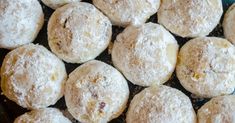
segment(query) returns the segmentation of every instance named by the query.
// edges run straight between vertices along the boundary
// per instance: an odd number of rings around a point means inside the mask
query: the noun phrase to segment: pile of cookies
[[[223,19],[224,38],[212,37],[207,36],[219,23],[223,13],[222,0],[93,0],[92,4],[78,0],[40,0],[46,5],[55,10],[49,20],[47,27],[48,42],[50,50],[41,45],[33,43],[44,23],[44,13],[38,0],[0,0],[0,48],[11,50],[4,58],[1,68],[1,88],[4,95],[22,107],[31,110],[15,119],[14,123],[72,123],[58,109],[47,107],[55,104],[63,95],[69,112],[77,121],[84,123],[105,123],[120,116],[127,107],[126,123],[218,123],[235,123],[235,96],[231,95],[235,87],[235,41],[235,3],[230,7]],[[171,77],[175,70],[181,84],[186,90],[199,97],[212,99],[195,112],[189,97],[177,89],[164,85]],[[102,53],[108,46],[112,46],[111,53],[113,66],[98,60],[93,60]],[[130,92],[127,80],[136,85],[146,88],[134,96],[128,108],[127,105]],[[113,45],[111,44],[113,26],[119,26],[126,29],[116,36]],[[82,64],[69,74],[67,74],[64,62],[67,63]],[[185,38],[191,38],[180,49],[177,41],[174,35]],[[158,23],[146,22],[156,12],[158,17]]]

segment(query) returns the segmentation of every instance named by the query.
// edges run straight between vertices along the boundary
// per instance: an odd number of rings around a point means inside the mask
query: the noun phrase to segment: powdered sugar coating
[[[159,9],[158,16],[158,22],[163,25],[169,30],[173,33],[178,35],[182,37],[202,37],[208,35],[216,26],[219,22],[223,12],[222,4],[222,0],[163,0]]]
[[[126,79],[121,75],[121,73],[114,68],[100,61],[92,60],[80,66],[71,73],[67,82],[66,85],[65,99],[68,110],[73,116],[76,119],[83,123],[104,123],[109,121],[119,116],[124,110],[129,97],[129,90]]]
[[[221,38],[211,37],[205,37],[193,39],[187,42],[181,49],[179,54],[178,59],[176,70],[177,76],[184,88],[198,96],[203,97],[212,97],[231,93],[234,91],[235,83],[235,48],[230,42],[226,40]]]
[[[165,29],[160,25],[152,23],[148,23],[139,27],[129,26],[120,34],[117,37],[114,43],[112,54],[112,59],[113,63],[125,76],[129,80],[133,83],[139,85],[143,86],[158,85],[163,83],[167,81],[171,76],[175,68],[178,50],[178,46],[177,42],[173,36]]]
[[[47,49],[39,45],[29,44],[20,47],[8,53],[5,58],[2,65],[1,72],[1,87],[4,95],[21,106],[25,108],[31,109],[35,109],[44,108],[50,105],[54,104],[62,97],[64,88],[64,82],[67,76],[65,68],[64,63],[53,54],[47,50]]]
[[[145,89],[135,96],[131,102],[127,113],[127,117],[126,119],[127,123],[196,123],[196,115],[193,108],[189,98],[183,93],[180,91],[176,89],[166,86],[160,85],[162,86],[152,86],[148,88]]]
[[[82,0],[41,0],[44,4],[53,9],[56,9],[64,5],[72,2],[76,2],[77,1],[78,2]]]
[[[74,2],[57,9],[52,15],[49,21],[48,26],[48,37],[49,45],[52,51],[59,57],[65,61],[71,63],[82,63],[89,60],[93,59],[96,57],[107,48],[111,38],[112,31],[112,27],[111,23],[108,18],[104,16],[101,12],[92,5],[88,3],[82,2]]]
[[[27,112],[24,114],[20,116],[15,119],[14,123],[72,123],[69,119],[64,116],[63,115],[58,109],[52,108],[47,108],[43,109],[33,110],[29,112]]]
[[[227,39],[234,44],[235,44],[235,2],[227,11],[224,17],[223,24],[224,36],[225,34],[226,39]]]
[[[201,107],[198,111],[198,123],[234,123],[235,121],[235,97],[234,95],[231,95],[227,96],[221,96],[214,98],[213,98],[208,102]]]
[[[162,0],[93,0],[93,4],[103,12],[109,17],[112,23],[112,24],[122,26],[124,27],[128,25],[133,25],[137,26],[142,24],[152,15],[157,12],[158,9],[160,5],[160,1]]]
[[[44,15],[41,6],[37,0],[1,0],[0,3],[0,48],[3,48],[12,49],[28,43],[33,42],[41,28],[44,22]]]

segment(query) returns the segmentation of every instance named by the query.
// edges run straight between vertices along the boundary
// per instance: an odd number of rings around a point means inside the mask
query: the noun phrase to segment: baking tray
[[[23,108],[19,106],[15,103],[9,100],[1,93],[0,98],[0,123],[13,123],[14,119],[18,116],[28,111],[28,110]],[[205,103],[210,99],[200,98],[198,98],[189,92],[184,89],[180,84],[175,74],[176,73],[174,73],[169,81],[164,84],[180,90],[186,94],[191,100],[192,103],[195,110],[196,111]],[[49,49],[47,38],[47,23],[51,14],[53,13],[53,10],[47,7],[41,3],[45,16],[45,21],[44,25],[42,29],[39,33],[35,41],[34,40],[35,45],[37,43],[42,45]],[[73,116],[71,116],[67,111],[64,98],[62,98],[54,105],[49,107],[54,107],[58,108],[74,123],[80,123],[71,117]],[[138,86],[134,85],[128,81],[128,83],[130,91],[130,96],[128,104],[128,106],[130,102],[134,95],[144,89],[143,87]],[[108,52],[107,48],[103,53],[99,55],[96,59],[112,65],[111,56]],[[209,36],[213,36],[220,37],[224,38],[221,23],[223,19],[223,16],[220,22],[217,26],[209,35]],[[110,123],[125,123],[125,116],[127,109],[119,117],[111,121]],[[76,68],[82,64],[71,64],[65,63],[66,69],[68,74],[74,70]],[[113,26],[113,30],[112,41],[114,41],[116,36],[121,32],[123,31],[123,28],[115,26]],[[223,4],[224,12],[225,13],[228,8],[231,4],[235,2],[235,0],[223,0]],[[191,38],[182,38],[174,35],[177,40],[180,47]],[[1,65],[5,55],[10,51],[5,49],[0,49],[0,67]],[[152,22],[157,23],[157,14],[154,14],[148,21],[148,22]],[[83,2],[87,2],[92,3],[91,0],[83,0]]]

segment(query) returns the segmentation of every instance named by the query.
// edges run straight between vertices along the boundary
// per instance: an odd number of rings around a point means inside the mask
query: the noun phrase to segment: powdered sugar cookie
[[[83,123],[104,123],[109,121],[119,116],[124,110],[129,97],[129,89],[126,81],[122,75],[117,70],[110,66],[100,61],[92,60],[82,65],[73,71],[69,76],[69,78],[66,84],[66,90],[65,97],[66,103],[68,110],[73,116],[76,119]]]
[[[1,69],[1,87],[4,95],[21,106],[25,108],[31,109],[35,109],[44,108],[50,105],[54,104],[62,97],[64,88],[64,82],[67,75],[65,69],[64,63],[53,54],[47,50],[47,49],[40,45],[28,44],[15,49],[7,54],[3,62]]]
[[[12,49],[28,43],[33,42],[42,27],[42,26],[44,22],[44,15],[41,6],[37,0],[1,0],[0,3],[0,48],[3,48]]]
[[[77,1],[78,2],[82,0],[41,0],[44,4],[53,9],[59,8],[60,7],[71,2],[76,2]]]
[[[152,15],[157,12],[158,9],[160,5],[160,1],[162,0],[93,0],[93,4],[108,16],[114,25],[124,26],[124,27],[128,25],[133,25],[137,26],[142,24]]]
[[[47,108],[43,109],[33,110],[24,114],[20,116],[15,119],[14,123],[71,123],[71,121],[67,118],[64,116],[63,115],[58,109],[52,108]]]
[[[201,107],[198,111],[198,123],[234,123],[235,121],[235,97],[234,95],[231,95],[227,96],[221,96],[214,98],[213,98],[208,102]]]
[[[205,97],[212,97],[227,94],[233,93],[235,86],[235,48],[230,42],[226,40],[221,38],[211,37],[205,37],[193,39],[187,42],[181,49],[178,57],[178,61],[176,69],[177,76],[184,88],[198,96]]]
[[[130,26],[125,29],[122,33],[118,35],[114,44],[112,52],[112,59],[113,63],[125,76],[129,80],[133,83],[139,85],[143,86],[158,85],[163,83],[167,81],[171,76],[175,68],[176,61],[178,50],[178,46],[177,42],[173,36],[165,29],[160,25],[152,23],[148,23],[138,27]]]
[[[235,44],[235,2],[227,11],[224,17],[223,26],[224,34],[226,38],[227,39],[234,44]]]
[[[158,22],[163,25],[169,30],[173,33],[182,37],[202,37],[208,35],[216,26],[219,22],[223,12],[222,4],[222,0],[163,0],[159,9],[158,16]]]
[[[160,85],[162,86],[153,86],[145,89],[135,96],[131,102],[128,110],[126,119],[127,123],[196,123],[196,115],[193,108],[189,98],[183,93],[180,91],[176,89],[170,87],[164,86]]]
[[[74,2],[57,9],[52,15],[49,21],[48,26],[48,37],[49,45],[52,51],[59,57],[65,61],[71,63],[81,63],[93,59],[106,49],[111,39],[112,30],[112,25],[108,18],[104,16],[101,12],[92,5],[88,3],[80,2]]]

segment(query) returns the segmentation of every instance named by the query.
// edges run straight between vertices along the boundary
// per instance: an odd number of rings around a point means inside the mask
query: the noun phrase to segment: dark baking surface
[[[12,123],[16,117],[28,111],[28,110],[21,107],[9,100],[1,93],[0,98],[0,123]],[[197,112],[197,109],[201,107],[204,103],[208,101],[210,99],[198,98],[196,97],[189,92],[184,89],[180,84],[174,73],[169,81],[164,84],[178,89],[185,93],[191,100],[194,108]],[[48,43],[47,40],[47,23],[51,14],[53,13],[53,10],[47,7],[41,3],[45,16],[45,22],[43,27],[38,36],[34,42],[43,45],[47,48],[49,49]],[[134,95],[139,92],[144,88],[139,86],[134,85],[128,81],[129,86],[130,90],[130,95],[129,102],[130,102]],[[108,54],[108,50],[106,49],[103,53],[96,58],[97,59],[112,65],[111,56],[112,55]],[[213,36],[220,37],[224,38],[221,23],[223,19],[223,16],[219,25],[211,32],[209,36]],[[54,105],[49,107],[55,107],[61,109],[66,115],[67,113],[64,98],[62,98]],[[113,26],[113,31],[112,40],[113,42],[116,37],[116,35],[123,31],[123,28],[119,27]],[[116,119],[112,120],[111,123],[124,123],[125,121],[125,114],[127,110],[127,108],[124,113]],[[67,64],[66,62],[66,69],[68,74],[80,65],[81,64]],[[231,4],[235,2],[235,0],[223,0],[224,13],[225,12]],[[183,38],[176,36],[175,37],[177,40],[180,47],[184,44],[190,39],[188,38]],[[5,49],[0,49],[0,67],[1,65],[5,55],[10,51]],[[157,23],[157,16],[155,13],[148,21],[152,22]],[[83,2],[87,2],[91,3],[91,0],[83,0]],[[73,122],[77,122],[78,121],[72,120]]]

